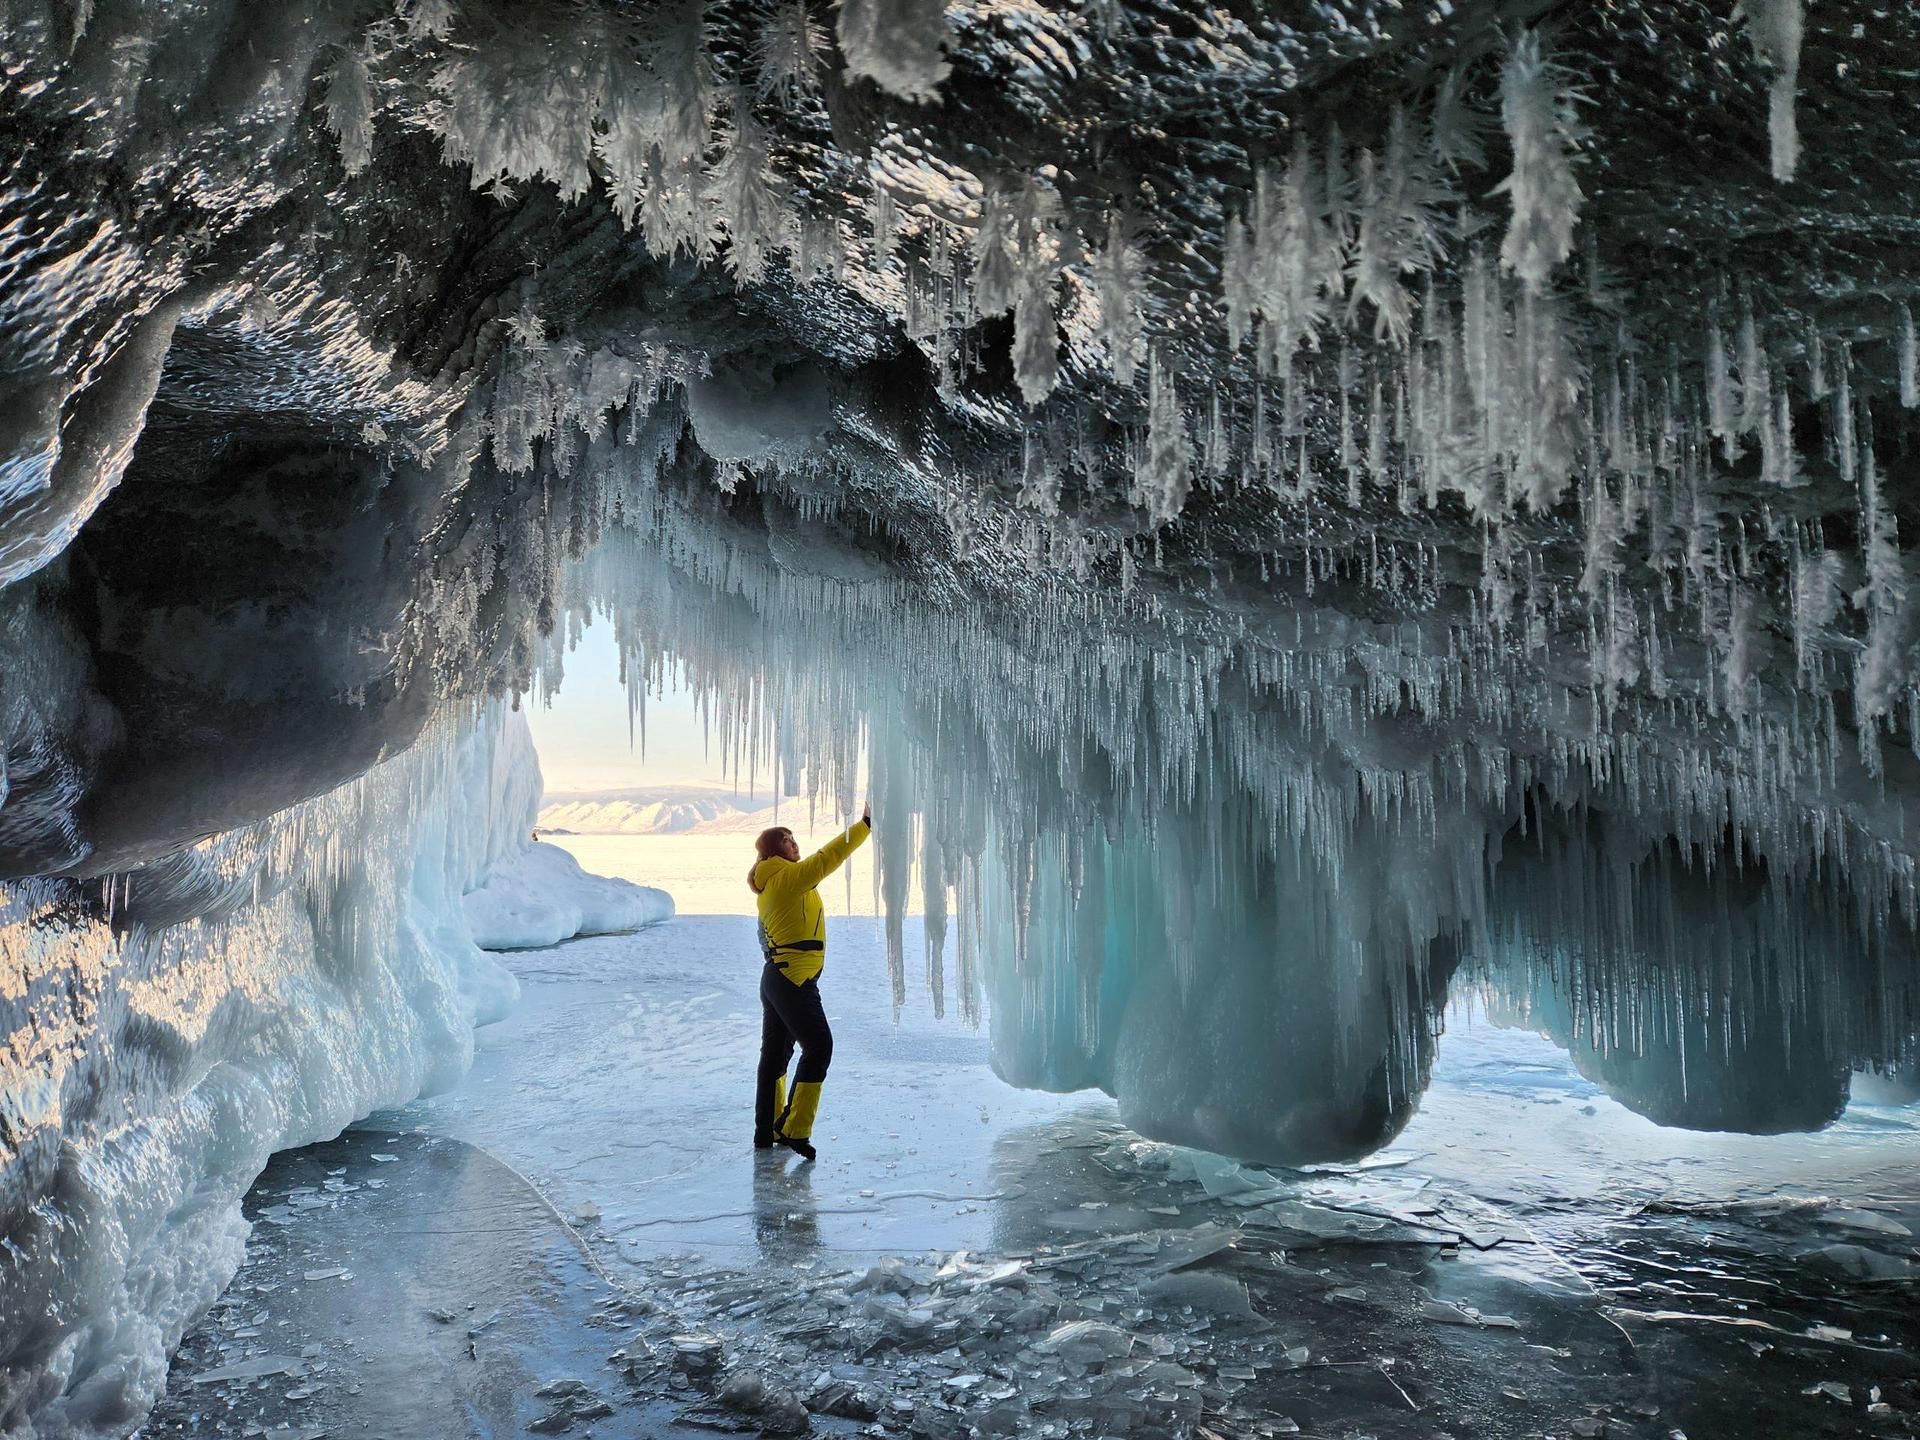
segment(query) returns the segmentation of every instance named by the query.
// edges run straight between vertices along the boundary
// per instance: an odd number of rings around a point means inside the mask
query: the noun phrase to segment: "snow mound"
[[[674,916],[673,899],[664,891],[586,872],[572,855],[555,845],[533,843],[493,864],[483,885],[464,896],[463,909],[475,943],[486,950],[543,948],[573,937],[631,931],[663,923]]]

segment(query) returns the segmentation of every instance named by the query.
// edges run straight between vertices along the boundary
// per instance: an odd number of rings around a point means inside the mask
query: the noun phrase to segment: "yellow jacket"
[[[818,976],[825,966],[824,906],[815,888],[865,842],[871,832],[868,822],[860,821],[798,862],[775,856],[758,862],[751,875],[757,892],[760,939],[769,960],[796,986]]]

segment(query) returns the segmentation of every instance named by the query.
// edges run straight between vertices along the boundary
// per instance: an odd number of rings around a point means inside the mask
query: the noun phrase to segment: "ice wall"
[[[238,1202],[272,1150],[330,1137],[364,1113],[452,1083],[471,1059],[473,1025],[499,1016],[517,993],[513,979],[471,942],[459,901],[492,864],[526,844],[541,784],[522,717],[493,705],[434,727],[421,744],[339,789],[255,825],[206,840],[166,865],[130,872],[104,887],[40,880],[0,886],[0,1137],[0,1221],[8,1240],[0,1266],[0,1427],[17,1436],[120,1433],[136,1423],[163,1384],[171,1348],[236,1269],[247,1233]]]

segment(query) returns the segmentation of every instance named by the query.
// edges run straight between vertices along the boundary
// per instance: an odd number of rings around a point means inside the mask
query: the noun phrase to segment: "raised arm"
[[[792,866],[787,873],[792,877],[789,882],[809,890],[836,870],[871,834],[871,813],[869,804],[859,821]]]

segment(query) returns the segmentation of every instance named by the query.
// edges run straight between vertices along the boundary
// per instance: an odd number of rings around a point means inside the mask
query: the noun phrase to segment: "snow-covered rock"
[[[586,872],[572,855],[555,844],[531,843],[492,865],[483,884],[463,897],[464,913],[475,943],[489,950],[540,948],[578,936],[633,931],[672,919],[673,899],[664,891]]]

